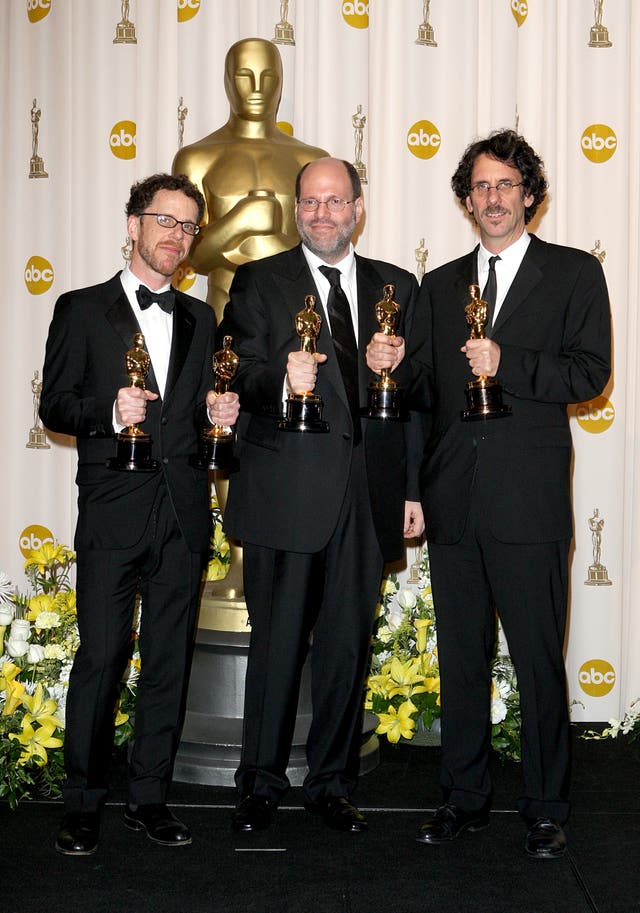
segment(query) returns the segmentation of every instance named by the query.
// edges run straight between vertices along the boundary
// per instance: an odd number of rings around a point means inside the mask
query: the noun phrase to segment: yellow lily
[[[35,566],[41,575],[52,568],[56,564],[63,564],[74,557],[72,553],[62,545],[56,545],[50,542],[46,542],[38,549],[32,550],[25,562],[24,569],[26,572],[30,567]]]
[[[394,681],[399,685],[406,686],[416,685],[421,681],[423,677],[420,670],[420,662],[418,658],[412,658],[403,662],[397,657],[393,657],[389,665],[389,672]]]
[[[224,579],[227,573],[227,567],[217,558],[213,558],[209,563],[207,567],[206,578],[209,581],[220,580]]]
[[[34,622],[37,616],[42,612],[50,612],[54,610],[54,595],[42,593],[31,597],[28,604],[29,606],[27,617],[30,622]]]
[[[407,700],[401,704],[397,711],[393,706],[389,706],[389,712],[379,716],[379,724],[375,731],[380,734],[386,734],[389,741],[393,743],[397,743],[401,737],[408,739],[412,739],[415,726],[415,722],[410,715],[418,710],[411,701]]]
[[[52,715],[58,706],[57,702],[53,699],[45,699],[43,685],[39,682],[33,695],[24,695],[22,699],[22,704],[27,708],[27,712],[24,717],[24,723],[38,722],[41,727],[50,725],[54,728],[58,727],[63,729],[63,723],[58,718]]]
[[[220,556],[224,557],[229,551],[229,544],[227,539],[220,524],[215,526],[213,534],[213,548]]]
[[[12,681],[17,675],[21,671],[19,666],[10,661],[7,661],[2,664],[0,671],[0,690],[4,690],[7,682]]]
[[[25,692],[25,687],[23,683],[12,679],[5,680],[5,690],[6,694],[5,701],[5,705],[2,712],[2,716],[11,716],[18,708],[22,704],[23,696]]]
[[[56,727],[52,722],[48,722],[35,729],[24,716],[21,734],[9,733],[9,738],[18,740],[23,746],[23,752],[18,762],[19,766],[27,763],[31,758],[35,758],[38,766],[44,766],[48,760],[46,748],[57,748],[62,746],[63,740],[52,735]]]

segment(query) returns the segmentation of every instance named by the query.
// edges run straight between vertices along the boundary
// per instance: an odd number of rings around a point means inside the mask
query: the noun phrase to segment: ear
[[[364,209],[364,205],[362,197],[358,197],[355,202],[355,212],[356,224],[359,223],[363,215]]]
[[[465,200],[465,205],[467,209],[470,214],[473,214],[473,206],[471,202],[471,198],[468,194]]]
[[[134,215],[130,215],[127,220],[127,228],[128,234],[132,241],[132,242],[136,242],[138,240],[140,221],[138,217]]]

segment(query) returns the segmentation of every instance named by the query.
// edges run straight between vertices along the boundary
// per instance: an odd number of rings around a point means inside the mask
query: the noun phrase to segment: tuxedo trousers
[[[488,765],[491,741],[491,667],[496,637],[496,610],[500,619],[517,676],[520,697],[523,792],[517,805],[524,818],[550,817],[563,821],[569,816],[570,737],[566,682],[563,652],[567,610],[569,540],[521,543],[500,542],[491,532],[491,504],[483,495],[481,471],[475,480],[465,532],[456,544],[428,543],[436,619],[442,707],[442,752],[441,779],[445,800],[471,812],[490,807],[491,787]]]
[[[362,444],[354,448],[350,479],[337,524],[326,547],[316,553],[288,552],[243,542],[245,593],[251,627],[251,636],[246,678],[242,754],[235,780],[241,795],[258,794],[277,803],[290,785],[286,773],[294,731],[302,670],[311,643],[312,720],[306,743],[308,773],[303,784],[307,799],[313,803],[330,796],[349,796],[357,783],[362,732],[364,684],[367,673],[372,632],[383,568],[383,561],[371,513]],[[283,505],[283,509],[304,511],[304,504]]]
[[[203,561],[202,554],[190,552],[180,531],[165,483],[161,480],[151,515],[141,539],[131,548],[115,549],[77,547],[77,607],[80,642],[71,673],[66,708],[65,758],[66,780],[63,791],[66,808],[71,811],[98,811],[106,797],[108,767],[112,753],[115,709],[122,676],[130,654],[136,594],[141,593],[141,615],[139,637],[141,669],[137,684],[133,742],[129,757],[129,801],[135,805],[164,802],[171,779],[183,719]]]

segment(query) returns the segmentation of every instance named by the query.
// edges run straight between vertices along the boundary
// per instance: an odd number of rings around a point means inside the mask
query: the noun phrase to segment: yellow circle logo
[[[293,127],[289,122],[285,121],[278,121],[276,125],[278,129],[289,136],[293,136]]]
[[[177,5],[177,16],[178,22],[182,22],[190,20],[199,12],[201,0],[178,0]]]
[[[592,659],[587,661],[581,666],[578,674],[578,678],[581,689],[590,696],[597,697],[602,697],[609,693],[614,687],[616,680],[616,675],[613,667],[609,662],[599,659]]]
[[[342,12],[343,18],[349,26],[360,29],[366,29],[369,25],[369,3],[362,0],[345,0],[342,4]]]
[[[607,431],[612,424],[615,418],[615,410],[611,402],[604,396],[598,396],[592,400],[579,404],[576,409],[576,415],[579,425],[586,431],[593,434],[598,434]]]
[[[54,279],[54,273],[53,268],[49,261],[42,257],[34,255],[30,258],[25,267],[24,276],[25,284],[29,292],[34,295],[42,294],[50,288]]]
[[[136,123],[128,120],[123,120],[115,124],[112,129],[109,139],[110,149],[115,156],[121,159],[133,159],[136,155]]]
[[[45,542],[54,543],[54,537],[50,530],[40,525],[34,524],[26,527],[19,536],[19,549],[26,559],[31,551],[42,547]]]
[[[526,19],[528,14],[528,3],[524,0],[511,0],[511,11],[517,23],[518,27],[521,27]]]
[[[589,160],[595,163],[602,163],[610,159],[617,149],[617,138],[614,131],[609,126],[602,124],[592,124],[585,129],[581,138],[581,147],[584,154]]]
[[[33,23],[43,19],[50,12],[51,4],[51,0],[27,0],[27,9],[29,21]]]
[[[439,150],[441,143],[441,139],[438,128],[431,122],[426,120],[420,120],[413,125],[409,130],[407,134],[407,146],[412,154],[422,159],[428,159],[434,156]]]
[[[187,263],[183,263],[175,272],[172,279],[172,284],[181,291],[186,292],[192,287],[196,279],[196,274],[192,267]]]

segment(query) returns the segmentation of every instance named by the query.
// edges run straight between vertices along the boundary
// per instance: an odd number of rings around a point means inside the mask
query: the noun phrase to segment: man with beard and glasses
[[[101,810],[107,793],[107,774],[113,742],[114,714],[119,685],[129,655],[136,593],[140,593],[142,608],[140,631],[141,674],[138,682],[133,742],[130,749],[128,799],[123,820],[129,829],[145,831],[150,840],[169,847],[191,844],[190,832],[165,805],[183,718],[200,582],[208,548],[210,523],[207,474],[189,466],[189,455],[196,453],[199,428],[208,423],[233,425],[240,410],[236,393],[214,394],[212,364],[216,320],[209,306],[169,286],[172,275],[187,256],[205,206],[199,190],[186,177],[157,174],[134,185],[126,208],[128,233],[134,246],[129,266],[101,285],[66,293],[57,301],[46,347],[40,415],[48,429],[77,437],[78,519],[75,538],[77,557],[77,609],[80,644],[72,669],[66,706],[64,817],[56,842],[56,851],[69,856],[88,856],[97,850]],[[116,454],[115,434],[134,423],[151,436],[157,471],[112,471],[106,462]],[[143,372],[149,371],[143,384],[128,385],[126,363],[130,360],[135,336],[144,335]]]
[[[601,393],[610,376],[611,338],[608,294],[600,262],[588,252],[544,242],[524,229],[547,194],[542,160],[522,137],[508,129],[472,143],[465,152],[451,181],[455,194],[479,228],[480,244],[470,253],[427,274],[422,283],[410,349],[421,405],[432,411],[432,423],[421,472],[421,487],[437,626],[442,708],[442,783],[444,804],[421,826],[416,839],[426,844],[442,844],[488,825],[492,786],[489,777],[491,672],[498,613],[516,671],[520,696],[523,790],[517,806],[527,825],[525,850],[533,858],[552,859],[566,852],[565,822],[569,813],[570,738],[563,650],[567,618],[568,558],[572,535],[571,482],[572,445],[566,404],[586,401]],[[502,386],[502,399],[509,412],[492,418],[463,421],[466,386],[475,377],[495,378]],[[470,338],[466,316],[471,284],[479,286],[487,311],[486,338]],[[385,366],[385,338],[376,338],[368,361],[375,370]],[[390,349],[387,361],[395,364],[398,350]]]
[[[401,557],[404,537],[415,537],[422,532],[422,513],[418,502],[417,463],[421,449],[420,427],[412,423],[363,419],[360,415],[373,374],[366,369],[364,349],[377,328],[375,307],[390,283],[401,312],[393,350],[401,353],[418,291],[414,276],[398,267],[354,254],[351,238],[364,213],[360,181],[352,164],[332,158],[321,158],[305,165],[297,175],[295,216],[302,243],[291,250],[237,268],[220,332],[232,335],[241,363],[232,384],[244,404],[238,430],[239,472],[231,477],[224,525],[228,534],[243,541],[245,596],[252,630],[246,679],[243,745],[236,781],[240,797],[232,821],[235,831],[250,832],[266,828],[289,783],[286,773],[295,721],[301,674],[312,637],[311,665],[313,717],[306,745],[308,768],[304,789],[308,810],[322,815],[328,827],[355,834],[367,828],[365,816],[350,801],[358,779],[363,710],[363,690],[383,562]],[[279,429],[287,394],[312,391],[322,397],[327,433],[286,431]],[[301,350],[295,319],[311,294],[322,319],[315,352]]]

